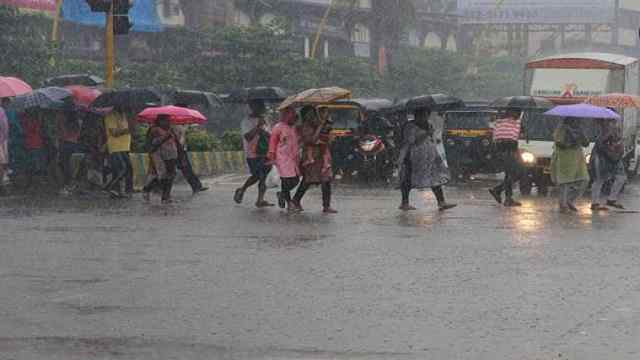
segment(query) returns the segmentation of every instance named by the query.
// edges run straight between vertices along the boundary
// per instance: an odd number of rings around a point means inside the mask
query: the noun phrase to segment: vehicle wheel
[[[530,195],[532,191],[532,180],[529,178],[524,178],[520,180],[519,185],[521,195],[526,196]]]

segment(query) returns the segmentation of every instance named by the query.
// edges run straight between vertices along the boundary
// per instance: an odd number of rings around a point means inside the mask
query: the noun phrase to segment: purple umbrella
[[[607,108],[595,106],[583,103],[579,104],[573,105],[564,105],[558,106],[544,113],[544,115],[575,118],[606,119],[613,119],[620,120],[621,118],[619,114]]]

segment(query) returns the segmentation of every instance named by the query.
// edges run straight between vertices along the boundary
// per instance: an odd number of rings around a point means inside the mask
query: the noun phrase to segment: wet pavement
[[[261,210],[252,208],[253,192],[248,193],[245,205],[234,205],[230,195],[240,178],[227,176],[209,180],[213,191],[193,197],[183,185],[176,188],[177,203],[168,207],[144,203],[139,196],[131,200],[47,198],[11,198],[0,200],[0,359],[582,359],[636,359],[640,357],[640,214],[616,212],[592,215],[585,200],[578,215],[558,214],[553,198],[526,197],[523,208],[503,209],[491,200],[482,181],[446,190],[447,196],[461,206],[447,213],[437,213],[430,192],[414,194],[419,211],[407,214],[398,212],[397,191],[371,188],[338,187],[334,201],[341,214],[327,217],[319,212],[319,189],[310,191],[304,214],[287,215],[275,209]],[[640,187],[628,186],[625,200],[630,208],[640,209]]]

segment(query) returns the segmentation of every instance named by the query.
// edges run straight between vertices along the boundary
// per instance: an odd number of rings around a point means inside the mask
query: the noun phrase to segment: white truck
[[[622,93],[640,95],[640,63],[638,59],[621,55],[602,53],[572,53],[536,59],[527,62],[524,81],[525,94],[550,99],[555,105],[582,103],[589,97],[613,93]],[[558,118],[543,116],[542,112],[528,111],[523,115],[522,132],[520,143],[522,161],[527,169],[527,176],[523,177],[519,185],[523,194],[529,194],[534,184],[538,187],[538,194],[545,195],[551,185],[550,176],[550,166],[553,149],[552,134],[558,123]],[[616,109],[624,115],[622,125],[625,148],[625,159],[630,177],[638,174],[640,149],[639,124],[639,113],[637,109]],[[596,136],[594,120],[584,120],[593,142]],[[593,143],[585,153],[590,154]]]

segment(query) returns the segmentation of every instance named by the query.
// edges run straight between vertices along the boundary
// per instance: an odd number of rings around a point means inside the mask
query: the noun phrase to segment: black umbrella
[[[202,105],[208,108],[213,108],[222,105],[220,100],[217,95],[213,93],[200,91],[190,90],[174,90],[170,95],[170,102],[174,104],[187,105]]]
[[[133,88],[131,89],[123,89],[106,92],[99,96],[91,105],[92,108],[100,108],[117,107],[136,110],[141,109],[155,105],[162,105],[162,96],[154,90],[143,88]]]
[[[501,110],[509,109],[518,110],[546,109],[553,107],[555,105],[550,101],[543,98],[528,96],[512,96],[508,97],[504,97],[496,100],[491,103],[489,107]]]
[[[71,103],[72,94],[70,90],[58,87],[48,87],[37,89],[30,93],[25,95],[18,96],[11,102],[11,108],[17,111],[23,111],[30,108],[51,109],[63,109],[71,106],[72,102]]]
[[[284,100],[288,95],[287,91],[279,87],[253,87],[251,88],[245,88],[232,91],[226,101],[238,103],[244,103],[250,101],[261,101],[280,102]]]
[[[408,112],[412,112],[416,110],[427,109],[434,111],[443,111],[461,107],[464,107],[464,103],[461,99],[445,94],[434,94],[432,95],[423,95],[399,101],[394,107],[398,110],[403,110]]]
[[[68,75],[63,75],[49,78],[45,80],[44,85],[47,86],[57,86],[61,87],[73,85],[81,85],[90,87],[102,85],[105,81],[100,77],[88,74],[70,74]]]

